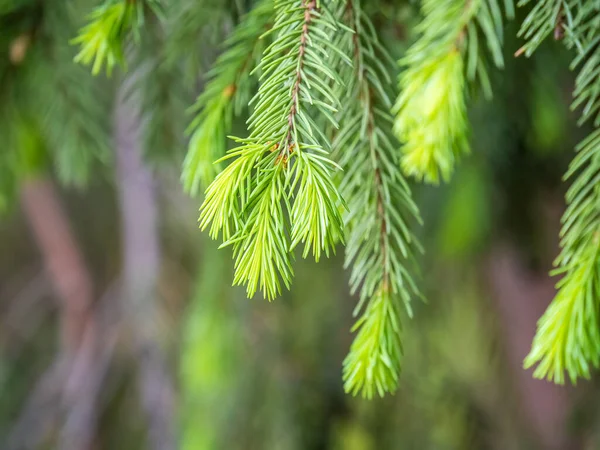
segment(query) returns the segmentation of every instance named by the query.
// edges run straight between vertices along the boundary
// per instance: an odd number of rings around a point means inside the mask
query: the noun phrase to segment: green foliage
[[[35,118],[25,114],[21,111],[15,110],[12,125],[13,129],[10,136],[6,136],[10,150],[6,156],[7,162],[18,179],[26,179],[34,177],[45,170],[47,163],[46,159],[47,153],[40,131],[40,127]]]
[[[436,60],[413,66],[403,76],[402,93],[396,106],[398,113],[395,126],[399,138],[404,142],[402,166],[407,174],[432,183],[438,183],[441,177],[444,181],[448,181],[453,171],[455,162],[461,155],[468,152],[466,108],[464,93],[463,61],[456,49]]]
[[[251,90],[254,86],[254,78],[250,75],[256,66],[263,49],[264,40],[260,38],[269,27],[274,15],[272,0],[262,0],[242,20],[226,43],[227,49],[217,60],[213,70],[208,74],[210,80],[203,92],[198,98],[193,108],[196,114],[189,128],[191,135],[188,151],[183,168],[182,180],[185,190],[192,194],[196,194],[200,186],[207,187],[222,167],[213,163],[225,154],[225,137],[234,117],[240,115],[251,98]]]
[[[499,68],[503,67],[502,43],[503,31],[503,12],[498,0],[477,0],[466,2],[462,0],[424,0],[422,4],[423,21],[415,28],[421,36],[400,61],[404,70],[400,77],[400,93],[394,109],[396,113],[395,132],[404,145],[402,164],[405,173],[425,182],[437,184],[441,180],[448,181],[452,174],[456,161],[469,150],[465,95],[465,76],[470,81],[478,80],[487,97],[491,95],[491,88],[484,62],[485,57],[480,49],[479,34],[484,37],[493,63]],[[511,0],[504,1],[505,14],[510,18],[513,14],[513,5]]]
[[[224,290],[225,285],[221,282],[226,273],[226,261],[213,246],[207,245],[202,249],[206,256],[197,280],[183,321],[180,372],[180,379],[182,394],[182,412],[181,416],[182,428],[181,448],[185,450],[201,450],[218,449],[223,447],[223,435],[230,435],[230,413],[239,411],[239,398],[231,394],[243,380],[238,375],[244,368],[241,363],[243,358],[242,348],[244,324],[242,314],[235,309],[242,304],[233,301]],[[207,420],[198,421],[198,415],[205,416]]]
[[[131,31],[137,38],[145,20],[146,7],[150,8],[156,13],[160,13],[158,0],[109,0],[89,14],[89,23],[81,29],[79,35],[71,42],[80,46],[80,50],[75,58],[75,62],[80,62],[86,65],[92,65],[92,73],[97,74],[101,71],[103,66],[106,65],[106,72],[110,75],[116,64],[125,65],[124,50],[125,39]]]
[[[389,67],[393,62],[379,41],[375,28],[357,0],[348,0],[342,16],[353,33],[344,35],[342,48],[354,56],[354,67],[347,67],[344,74],[345,106],[340,121],[343,125],[334,142],[344,173],[340,189],[348,204],[349,211],[345,218],[347,233],[346,265],[352,267],[351,292],[360,292],[360,300],[354,315],[361,315],[352,329],[358,333],[343,365],[346,392],[359,393],[368,398],[396,390],[401,366],[402,352],[400,311],[402,303],[411,315],[410,303],[411,297],[420,295],[410,275],[414,250],[419,246],[409,227],[420,218],[408,187],[399,169],[398,144],[392,134],[391,99],[390,89],[392,82]]]
[[[207,54],[212,54],[212,48],[217,45],[217,39],[221,38],[224,26],[229,26],[231,21],[231,13],[233,0],[200,0],[196,1],[182,0],[169,0],[164,7],[167,52],[166,59],[168,65],[180,65],[182,70],[182,80],[186,85],[196,86],[198,75],[203,72]]]
[[[39,169],[38,165],[30,163],[39,162],[41,158],[34,157],[35,153],[39,154],[40,146],[30,145],[38,141],[33,136],[39,136],[39,132],[32,133],[32,137],[27,139],[28,131],[35,127],[30,116],[26,118],[22,108],[18,106],[15,96],[4,86],[0,86],[0,134],[4,148],[0,154],[0,216],[11,209],[15,198],[18,193],[19,182]],[[26,148],[22,148],[22,144],[29,144]],[[5,74],[5,82],[9,80]]]
[[[5,15],[13,12],[31,4],[34,3],[34,0],[0,0],[0,15]]]
[[[14,197],[17,195],[21,181],[35,177],[47,170],[48,166],[48,149],[42,138],[39,116],[32,114],[27,108],[23,108],[18,102],[16,96],[4,95],[2,101],[0,111],[0,133],[4,147],[0,157],[0,214],[4,213],[12,207]]]
[[[55,169],[59,177],[64,183],[81,187],[88,181],[94,163],[98,161],[105,162],[110,161],[110,151],[108,143],[109,129],[109,116],[112,104],[110,97],[105,94],[111,88],[110,84],[93,78],[84,67],[72,63],[74,52],[68,41],[81,10],[63,2],[56,2],[54,7],[47,10],[45,17],[45,27],[51,31],[52,39],[48,41],[44,61],[35,70],[35,77],[32,81],[38,88],[34,91],[39,92],[39,98],[44,98],[47,106],[42,112],[42,122],[43,130],[49,146],[53,151]],[[66,17],[72,26],[65,26]]]
[[[180,65],[173,65],[168,62],[168,35],[163,22],[153,15],[147,18],[132,63],[132,82],[127,84],[130,90],[128,94],[139,100],[143,135],[143,148],[147,161],[155,166],[158,162],[171,161],[176,157],[178,162],[185,147],[185,112],[189,99],[189,92],[181,82],[182,72]]]
[[[493,214],[493,206],[489,202],[490,195],[489,191],[489,175],[480,167],[467,163],[458,170],[443,207],[440,222],[438,239],[439,257],[455,261],[463,258],[472,256],[481,246],[485,241],[490,229],[490,219]]]
[[[330,92],[325,80],[339,81],[339,76],[327,66],[328,55],[341,53],[329,40],[329,33],[337,29],[336,21],[327,8],[332,2],[275,0],[276,20],[268,35],[274,34],[273,41],[266,49],[257,69],[262,72],[257,96],[253,99],[254,111],[248,122],[251,130],[249,138],[236,140],[241,145],[224,157],[234,161],[219,174],[208,188],[201,210],[200,223],[204,230],[211,222],[211,236],[216,237],[221,230],[226,244],[233,246],[236,270],[234,284],[247,284],[247,294],[252,297],[259,288],[270,301],[282,291],[282,285],[289,287],[293,274],[291,263],[293,249],[301,243],[305,244],[304,257],[311,251],[318,261],[322,251],[327,255],[343,235],[343,225],[338,206],[342,201],[332,181],[332,174],[336,166],[327,156],[327,141],[314,120],[315,113],[332,120],[339,102]],[[285,211],[289,214],[291,228],[286,225]]]
[[[545,378],[563,384],[565,371],[573,383],[580,377],[590,378],[591,368],[600,365],[600,330],[599,305],[600,257],[599,248],[600,192],[597,187],[600,176],[600,130],[597,129],[576,148],[578,153],[572,162],[565,178],[572,178],[577,175],[566,196],[568,206],[563,216],[563,226],[561,232],[561,252],[555,262],[556,268],[554,274],[563,276],[557,285],[558,291],[554,300],[540,320],[531,351],[525,360],[525,367],[537,366],[534,375],[539,378]],[[524,45],[530,55],[543,38],[550,33],[551,27],[564,27],[566,31],[565,40],[568,46],[576,49],[578,54],[571,67],[580,67],[575,86],[573,108],[583,106],[581,122],[592,121],[596,127],[600,124],[597,113],[600,107],[600,82],[597,76],[600,65],[600,50],[596,31],[600,23],[597,2],[543,2],[532,10],[524,23],[522,33],[531,40]]]
[[[402,357],[402,348],[400,314],[398,302],[393,299],[390,289],[382,284],[372,296],[363,314],[353,327],[353,331],[359,330],[344,364],[345,390],[354,394],[362,393],[363,397],[371,399],[376,393],[382,396],[387,392],[395,392],[399,382],[400,364]]]
[[[553,32],[555,39],[562,39],[566,28],[572,29],[573,21],[573,9],[579,2],[576,0],[538,0],[533,7],[522,24],[518,35],[527,41],[519,51],[524,53],[527,56],[531,56],[545,38]],[[531,0],[522,0],[518,6],[525,6],[531,3]]]
[[[73,63],[74,52],[68,42],[85,7],[81,2],[63,2],[55,1],[46,3],[43,8],[30,10],[32,6],[27,1],[15,7],[14,15],[0,16],[1,39],[9,50],[7,54],[2,54],[0,68],[0,114],[3,118],[0,122],[0,134],[5,139],[6,149],[0,157],[4,186],[13,185],[12,190],[5,186],[2,190],[7,203],[23,177],[31,175],[29,170],[23,171],[20,164],[14,165],[15,154],[26,152],[23,140],[18,138],[22,125],[22,119],[26,118],[28,133],[39,138],[43,154],[35,168],[36,173],[48,171],[52,166],[62,182],[68,185],[83,186],[87,181],[94,162],[108,159],[108,122],[110,110],[110,98],[104,93],[110,86],[92,77],[87,70]],[[11,25],[4,27],[5,21]]]
[[[481,91],[488,99],[492,94],[488,67],[503,68],[504,21],[514,16],[513,0],[422,0],[418,37],[400,61],[399,94],[393,107],[389,58],[359,0],[258,0],[238,24],[208,77],[208,83],[193,108],[195,115],[188,129],[191,137],[182,177],[185,189],[193,195],[206,186],[199,226],[232,248],[235,264],[234,284],[246,286],[248,297],[260,290],[271,301],[292,284],[294,249],[303,245],[302,256],[318,259],[335,251],[336,243],[347,241],[346,265],[351,268],[351,290],[361,297],[355,311],[357,336],[344,363],[345,390],[368,397],[396,391],[402,360],[401,309],[411,312],[411,299],[421,296],[411,276],[413,261],[420,248],[411,227],[421,218],[402,173],[433,184],[449,180],[459,159],[469,152],[467,102],[470,91]],[[76,60],[91,66],[95,75],[105,66],[108,73],[124,61],[124,47],[131,35],[144,43],[140,53],[144,87],[141,101],[147,113],[147,147],[171,148],[179,144],[177,129],[162,112],[176,109],[170,87],[189,64],[199,53],[194,51],[209,29],[220,35],[223,22],[232,20],[231,3],[209,0],[189,3],[177,0],[167,3],[165,18],[157,0],[108,1],[96,9],[74,43],[81,45]],[[563,383],[565,370],[573,382],[599,364],[598,265],[600,194],[595,185],[600,178],[600,136],[596,130],[580,145],[567,177],[577,177],[568,193],[557,272],[563,276],[556,299],[542,319],[526,366],[538,365],[535,375]],[[573,108],[582,108],[582,120],[600,124],[600,48],[597,35],[600,8],[595,0],[540,0],[533,5],[518,34],[527,41],[518,52],[530,56],[550,33],[578,53],[572,68],[578,68]],[[89,80],[63,65],[52,82],[56,87],[52,100],[42,101],[49,114],[34,120],[46,134],[63,180],[81,183],[94,151],[77,154],[77,147],[105,149],[102,105],[89,103]],[[253,108],[246,138],[232,138],[238,146],[226,153],[226,134],[248,105]],[[3,2],[0,11],[14,12],[14,2]],[[87,112],[81,119],[68,117],[73,109]],[[56,46],[60,61],[70,52]],[[147,40],[139,39],[142,26],[149,31]],[[252,95],[258,77],[258,94]]]

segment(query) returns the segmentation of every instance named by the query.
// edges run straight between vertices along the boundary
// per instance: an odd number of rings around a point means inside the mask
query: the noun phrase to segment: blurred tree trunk
[[[82,340],[93,304],[93,291],[91,278],[72,231],[69,222],[54,186],[50,180],[41,178],[35,178],[24,181],[21,190],[21,204],[37,244],[43,256],[46,269],[55,288],[58,298],[61,303],[62,337],[63,347],[71,357],[75,354]]]
[[[510,248],[497,248],[492,253],[490,259],[490,283],[499,315],[508,367],[514,381],[521,414],[521,419],[525,419],[544,450],[563,450],[575,448],[569,439],[566,427],[571,408],[568,394],[564,386],[558,386],[548,382],[534,379],[531,370],[525,371],[522,366],[524,359],[529,352],[536,328],[536,324],[555,293],[553,280],[546,277],[539,277],[529,273],[520,260],[517,252]]]
[[[171,450],[176,448],[176,437],[174,423],[174,392],[159,334],[160,311],[157,285],[159,276],[161,255],[154,179],[150,170],[144,166],[140,131],[139,105],[135,96],[125,94],[125,83],[119,91],[115,114],[115,136],[122,229],[123,266],[123,286],[125,300],[126,322],[133,328],[135,353],[138,361],[138,379],[143,406],[147,418],[149,446],[156,450]]]
[[[557,240],[562,202],[550,199],[540,204],[543,219],[541,229],[544,254],[549,260],[541,273],[535,272],[526,266],[522,255],[514,244],[497,244],[489,254],[487,268],[488,280],[499,317],[508,368],[511,373],[518,399],[521,419],[525,419],[530,432],[534,433],[540,449],[549,450],[581,450],[583,438],[570,435],[569,425],[573,404],[572,392],[568,387],[533,378],[533,370],[523,370],[523,361],[529,352],[535,334],[537,321],[542,315],[556,293],[555,284],[557,280],[548,275],[552,256],[556,254],[559,248]]]
[[[96,401],[102,376],[96,365],[99,339],[93,311],[93,281],[70,225],[59,196],[52,182],[45,178],[28,178],[21,185],[21,204],[37,244],[43,256],[46,268],[61,305],[61,349],[56,363],[49,371],[57,376],[43,376],[40,382],[45,386],[24,414],[26,424],[40,424],[49,418],[43,415],[50,415],[53,420],[57,419],[57,407],[62,404],[65,413],[60,438],[60,449],[65,450],[84,450],[92,447],[96,428]],[[36,431],[27,426],[28,437],[18,432],[35,446],[38,438],[31,438],[42,431]],[[52,409],[38,407],[38,403],[52,405]],[[97,381],[92,389],[90,385],[92,379]]]

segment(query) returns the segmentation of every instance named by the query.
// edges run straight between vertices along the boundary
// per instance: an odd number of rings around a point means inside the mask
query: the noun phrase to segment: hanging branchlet
[[[404,145],[402,164],[405,173],[425,182],[437,184],[441,180],[448,181],[452,174],[457,160],[469,151],[465,91],[465,77],[470,81],[478,81],[485,95],[491,97],[491,88],[485,65],[488,53],[497,68],[503,67],[502,43],[504,15],[512,17],[514,13],[512,0],[504,1],[504,14],[498,0],[424,0],[422,6],[423,20],[417,27],[420,37],[400,62],[404,70],[399,81],[400,93],[394,109],[396,116],[394,128],[397,136]],[[481,51],[480,36],[486,39],[487,52]]]
[[[207,187],[222,167],[213,163],[225,154],[226,146],[226,134],[230,128],[233,118],[241,113],[250,100],[250,93],[255,83],[251,73],[258,64],[265,40],[260,38],[270,26],[274,18],[273,0],[261,0],[242,20],[225,44],[227,49],[217,60],[212,70],[209,74],[210,80],[203,92],[198,98],[192,109],[196,114],[187,131],[191,134],[187,155],[184,162],[182,180],[185,190],[192,195],[197,194],[199,187]]]
[[[401,367],[402,351],[401,309],[403,305],[411,316],[410,300],[420,295],[410,274],[415,252],[421,249],[409,226],[420,221],[418,210],[411,197],[411,193],[399,169],[398,144],[392,133],[391,98],[392,79],[389,75],[393,62],[381,44],[372,23],[362,8],[360,0],[347,0],[340,14],[345,23],[353,32],[342,35],[340,46],[353,55],[354,65],[343,70],[346,109],[341,112],[340,121],[343,125],[334,142],[335,153],[340,155],[340,163],[344,169],[341,191],[350,208],[345,218],[347,234],[346,266],[351,268],[351,292],[359,294],[360,301],[355,310],[355,316],[359,316],[353,328],[357,335],[344,362],[345,391],[369,398],[396,390]]]
[[[0,64],[0,101],[3,126],[0,135],[8,142],[12,141],[11,134],[22,128],[19,117],[26,117],[30,131],[43,136],[43,151],[45,155],[44,170],[53,169],[56,176],[64,185],[81,187],[85,186],[95,164],[108,158],[110,154],[108,143],[108,115],[110,111],[106,96],[102,94],[105,88],[104,81],[92,77],[86,68],[73,63],[74,50],[68,41],[76,31],[76,23],[86,9],[85,5],[66,2],[57,2],[44,6],[43,11],[37,6],[29,13],[27,5],[17,2],[23,10],[16,9],[14,14],[0,17],[1,38],[6,57]],[[0,165],[8,166],[3,171],[14,171],[13,180],[20,180],[20,172],[8,161],[13,151],[5,152],[6,158],[0,157]],[[17,141],[13,150],[20,153],[24,146]],[[3,66],[3,62],[11,64],[7,67]]]
[[[555,262],[556,269],[553,274],[563,276],[557,285],[558,292],[552,303],[539,321],[532,348],[524,363],[526,369],[537,364],[534,376],[538,378],[546,378],[559,384],[564,384],[566,372],[574,384],[579,377],[590,378],[592,368],[598,368],[600,361],[600,208],[600,192],[597,181],[600,176],[600,130],[597,130],[579,145],[578,152],[567,174],[568,179],[579,172],[566,197],[568,207],[564,214],[561,235],[561,252]]]
[[[518,36],[526,40],[526,43],[516,52],[516,56],[523,54],[529,58],[534,52],[547,36],[553,34],[556,40],[563,40],[567,29],[573,29],[574,12],[579,0],[538,0],[523,22],[520,29]],[[526,6],[530,4],[532,0],[524,0],[519,3],[519,6]]]
[[[80,50],[74,61],[87,65],[92,65],[92,74],[98,74],[106,64],[106,72],[110,75],[117,64],[125,66],[124,49],[125,41],[130,34],[137,38],[145,20],[145,15],[148,8],[158,15],[161,14],[160,4],[158,0],[108,0],[89,15],[89,23],[81,29],[78,36],[70,42],[80,46]]]
[[[565,372],[574,384],[579,377],[590,378],[592,368],[600,366],[600,191],[598,184],[600,177],[600,128],[596,130],[577,147],[577,154],[564,178],[575,178],[566,196],[568,206],[563,216],[561,235],[561,251],[555,262],[556,269],[554,274],[563,276],[557,285],[558,291],[553,301],[538,323],[538,327],[531,350],[524,363],[526,369],[537,364],[534,377],[545,378],[560,384],[565,382]],[[592,121],[595,127],[600,126],[600,82],[597,75],[600,70],[600,48],[598,44],[597,31],[600,24],[600,7],[596,4],[584,3],[575,8],[575,2],[542,2],[546,8],[536,5],[523,25],[524,35],[531,36],[526,48],[535,49],[543,37],[551,33],[550,22],[555,20],[555,16],[548,14],[551,4],[561,3],[564,8],[571,7],[566,15],[571,26],[566,27],[565,39],[567,46],[576,48],[578,54],[571,67],[580,69],[576,81],[573,108],[583,107],[580,123]],[[532,34],[528,32],[534,25],[539,32]],[[549,21],[544,26],[543,20]]]
[[[44,62],[40,62],[35,75],[38,79],[36,83],[43,86],[36,94],[44,135],[53,151],[56,172],[62,182],[68,185],[84,186],[93,174],[94,164],[100,162],[105,163],[110,160],[109,118],[111,109],[110,100],[105,94],[108,84],[104,81],[92,76],[87,68],[73,63],[74,48],[69,43],[69,39],[76,30],[75,25],[80,17],[80,10],[65,2],[59,2],[46,10],[44,16],[44,25],[53,38],[45,41],[48,51]],[[65,19],[73,26],[65,27]],[[43,102],[46,107],[40,107]]]
[[[337,29],[337,23],[327,8],[334,1],[296,0],[275,0],[276,21],[266,35],[273,35],[273,41],[265,50],[257,71],[261,72],[259,91],[253,100],[254,111],[248,122],[251,133],[247,139],[235,139],[241,145],[229,152],[223,160],[232,159],[231,164],[219,174],[207,189],[205,200],[201,208],[200,227],[204,229],[209,226],[213,238],[222,232],[225,246],[233,246],[235,265],[234,284],[246,284],[248,296],[253,296],[259,289],[270,301],[280,294],[283,286],[289,287],[293,276],[291,262],[293,249],[300,244],[305,244],[304,256],[311,252],[317,261],[324,252],[327,256],[343,236],[343,225],[338,205],[343,202],[332,180],[332,173],[337,167],[328,157],[327,142],[314,119],[315,114],[332,119],[339,101],[329,92],[327,80],[340,81],[339,76],[327,66],[329,55],[341,53],[328,38],[330,31]],[[286,210],[291,222],[291,228],[286,223]]]

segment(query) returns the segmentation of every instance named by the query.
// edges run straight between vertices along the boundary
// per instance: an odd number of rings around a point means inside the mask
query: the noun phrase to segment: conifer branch
[[[211,78],[202,94],[198,98],[193,108],[196,114],[187,131],[191,134],[187,155],[184,162],[182,180],[185,190],[192,195],[197,194],[199,187],[209,185],[221,168],[215,161],[219,159],[225,154],[226,136],[234,117],[239,115],[250,99],[250,91],[254,84],[254,78],[250,75],[256,66],[265,40],[260,38],[269,27],[274,15],[273,0],[261,0],[242,20],[226,43],[227,49],[217,60],[213,69],[209,74]]]
[[[347,106],[339,120],[344,124],[334,143],[334,149],[342,155],[340,163],[345,170],[341,190],[348,203],[350,211],[345,219],[348,234],[346,266],[352,266],[351,291],[360,291],[360,300],[354,315],[362,314],[352,329],[358,333],[344,362],[345,391],[369,398],[396,390],[401,366],[402,350],[400,315],[401,303],[411,315],[410,299],[420,295],[407,269],[413,262],[413,252],[420,248],[408,222],[420,220],[417,208],[412,200],[410,190],[400,172],[396,149],[398,145],[392,134],[391,102],[389,93],[392,82],[386,64],[392,60],[380,43],[375,30],[367,15],[363,11],[359,0],[348,0],[342,13],[347,26],[354,32],[343,39],[354,58],[354,67],[347,68]]]
[[[563,226],[561,232],[561,252],[555,262],[557,268],[552,274],[564,276],[557,284],[558,291],[553,301],[538,323],[538,327],[531,350],[524,363],[526,369],[537,364],[534,377],[545,378],[563,385],[565,370],[573,384],[579,377],[590,378],[592,367],[597,368],[600,362],[600,217],[600,191],[597,184],[600,174],[600,130],[596,130],[578,146],[578,154],[573,161],[566,177],[571,178],[575,173],[580,173],[566,195],[568,207],[563,216]]]
[[[534,6],[521,25],[518,36],[528,41],[516,52],[517,56],[524,54],[529,58],[548,35],[553,34],[556,40],[560,40],[564,37],[566,29],[572,29],[574,17],[574,9],[579,2],[576,0],[541,0],[536,2]],[[531,0],[522,0],[518,6],[525,6],[531,3]]]
[[[171,66],[167,61],[168,47],[167,31],[163,22],[156,17],[148,17],[138,47],[130,54],[132,70],[136,75],[134,82],[129,88],[131,95],[138,96],[140,103],[141,119],[141,129],[143,133],[143,141],[144,157],[151,165],[171,157],[175,154],[179,157],[180,151],[185,145],[185,112],[189,97],[189,92],[182,82],[183,75],[181,67],[176,65]]]
[[[81,29],[78,36],[70,42],[80,46],[80,51],[75,58],[75,62],[79,62],[85,65],[91,65],[93,74],[98,74],[106,64],[106,70],[109,76],[117,63],[125,67],[124,50],[125,41],[131,32],[137,38],[145,20],[146,8],[150,8],[157,15],[161,14],[159,0],[106,0],[104,4],[95,9],[89,16],[89,23]]]
[[[224,23],[228,25],[232,18],[231,9],[234,2],[221,0],[170,0],[165,3],[164,14],[166,18],[165,26],[167,33],[166,47],[167,51],[166,59],[167,65],[172,66],[176,65],[180,66],[182,77],[181,82],[187,86],[196,86],[198,79],[198,74],[204,72],[204,60],[207,48],[213,48],[216,43],[221,41]],[[255,8],[261,0],[250,2],[244,2]]]
[[[563,277],[557,284],[558,291],[552,303],[539,321],[531,351],[524,362],[526,368],[537,365],[533,376],[563,384],[565,380],[565,371],[573,384],[579,377],[590,378],[592,368],[600,366],[600,191],[598,185],[600,178],[600,129],[597,129],[581,143],[566,175],[566,179],[576,177],[566,196],[568,206],[563,216],[561,235],[561,251],[555,262],[556,270],[552,273]],[[597,75],[600,69],[600,48],[598,44],[597,31],[600,21],[600,8],[588,3],[571,8],[568,15],[571,26],[566,27],[565,41],[567,46],[576,48],[578,54],[571,67],[581,67],[575,85],[573,108],[583,106],[581,122],[592,121],[597,128],[600,124],[600,82]],[[538,29],[549,35],[549,24],[555,18],[546,14],[536,19],[533,14],[542,14],[539,4],[529,15],[524,27],[536,22]],[[531,39],[531,49],[535,49],[535,41]],[[548,22],[544,25],[541,21],[543,17]]]
[[[109,119],[111,108],[111,100],[104,94],[109,85],[104,81],[93,77],[85,67],[73,63],[74,49],[67,42],[75,30],[74,26],[65,28],[65,20],[75,24],[79,12],[63,1],[50,8],[46,8],[44,25],[51,33],[53,39],[46,41],[47,53],[44,63],[40,61],[38,72],[43,73],[37,83],[46,87],[38,90],[37,99],[44,98],[45,107],[42,116],[43,131],[53,152],[56,172],[63,183],[82,187],[89,180],[94,163],[110,161],[109,131]]]
[[[270,301],[281,293],[282,284],[289,288],[293,274],[291,263],[293,249],[301,243],[305,244],[304,257],[312,250],[317,261],[323,251],[327,255],[343,235],[343,223],[337,205],[343,201],[330,178],[336,166],[327,156],[326,143],[313,117],[315,113],[332,119],[339,101],[327,92],[326,79],[339,80],[338,75],[327,67],[328,54],[340,52],[328,39],[329,31],[337,29],[337,23],[323,3],[333,3],[311,0],[275,0],[276,21],[267,35],[275,34],[273,42],[266,48],[257,70],[262,72],[258,94],[253,98],[254,111],[248,122],[251,132],[248,139],[235,139],[241,145],[229,152],[225,159],[233,159],[232,163],[218,175],[208,188],[201,210],[200,225],[203,230],[211,224],[211,236],[215,237],[222,231],[226,245],[233,245],[235,268],[234,284],[247,284],[247,294],[252,297],[259,288]],[[287,209],[292,226],[288,233],[284,213]]]
[[[396,114],[395,133],[404,145],[402,164],[405,173],[427,182],[437,184],[441,180],[448,181],[459,158],[469,152],[465,92],[465,77],[471,82],[478,80],[485,94],[491,96],[491,88],[485,65],[486,56],[480,49],[480,35],[486,42],[489,55],[497,68],[503,67],[502,43],[503,31],[503,12],[498,0],[424,0],[422,6],[423,20],[417,27],[420,37],[399,63],[405,69],[399,78],[400,93],[394,109]],[[504,1],[504,13],[510,18],[513,14],[512,0]]]

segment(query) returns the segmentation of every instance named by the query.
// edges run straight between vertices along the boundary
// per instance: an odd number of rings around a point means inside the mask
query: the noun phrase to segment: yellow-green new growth
[[[514,13],[513,0],[505,0],[503,9],[497,0],[424,0],[422,4],[423,18],[417,29],[421,36],[409,49],[400,64],[403,69],[399,81],[400,94],[394,108],[396,116],[394,127],[395,134],[403,144],[402,167],[405,173],[417,179],[436,184],[450,179],[457,161],[463,155],[469,152],[468,135],[469,130],[466,109],[466,81],[478,81],[485,95],[491,97],[491,88],[484,61],[490,57],[497,68],[503,67],[502,45],[504,14],[510,18]],[[486,42],[487,52],[482,51],[480,41],[483,36]]]
[[[225,241],[223,245],[233,247],[235,266],[234,284],[246,284],[248,296],[253,296],[259,289],[270,301],[280,294],[283,286],[289,287],[293,276],[292,253],[297,244],[305,243],[304,256],[311,252],[318,261],[323,251],[327,255],[343,236],[343,224],[338,205],[344,204],[331,178],[336,166],[327,156],[327,143],[315,120],[316,115],[331,120],[339,101],[328,92],[328,81],[339,82],[339,77],[326,66],[329,54],[340,53],[329,40],[329,34],[337,29],[337,23],[326,8],[328,3],[311,0],[275,0],[276,19],[268,35],[274,35],[273,41],[265,50],[258,68],[261,72],[259,91],[253,100],[254,111],[248,122],[251,133],[247,139],[237,139],[241,146],[229,152],[228,158],[233,158],[231,164],[208,186],[206,198],[201,208],[201,228],[211,227],[211,236],[216,237],[222,230]]]
[[[579,174],[566,196],[569,205],[563,216],[563,227],[561,231],[561,252],[555,263],[557,267],[555,274],[564,275],[557,285],[558,293],[540,320],[531,350],[524,362],[526,369],[538,364],[533,376],[539,378],[546,378],[559,384],[564,384],[566,372],[573,384],[579,377],[590,378],[592,368],[597,368],[600,363],[600,246],[600,189],[597,184],[598,174],[600,170],[600,130],[596,130],[578,147],[579,153],[573,162],[567,175]]]
[[[531,350],[524,362],[525,369],[537,365],[533,375],[537,378],[546,378],[559,384],[564,384],[566,371],[572,383],[575,383],[578,377],[590,378],[592,366],[597,368],[600,362],[600,320],[597,296],[600,292],[600,265],[599,261],[600,239],[596,239],[582,256],[583,260],[566,270],[566,275],[557,285],[559,292],[540,320]]]
[[[409,68],[405,74],[402,90],[396,105],[397,116],[394,127],[395,133],[403,144],[402,167],[405,173],[418,179],[437,184],[440,179],[447,182],[452,174],[456,160],[463,154],[469,151],[467,136],[468,130],[464,92],[464,71],[462,58],[458,50],[454,50],[421,66]]]
[[[263,172],[263,177],[251,195],[248,202],[252,207],[248,218],[238,237],[233,238],[239,242],[234,248],[235,268],[234,285],[247,285],[247,291],[248,297],[252,297],[259,289],[264,292],[264,296],[271,301],[281,292],[282,282],[289,289],[293,272],[285,238],[285,219],[282,198],[285,192],[286,179],[288,175],[283,164],[270,161],[272,165]]]
[[[405,69],[401,74],[399,84],[400,94],[394,108],[396,115],[394,132],[403,145],[402,167],[405,173],[419,180],[437,184],[441,180],[448,181],[453,171],[456,160],[469,150],[467,138],[468,130],[464,87],[465,79],[462,50],[466,36],[466,26],[474,15],[481,1],[465,2],[461,0],[423,0],[422,9],[424,17],[418,28],[421,33],[419,40],[412,46],[400,63]]]
[[[161,14],[159,0],[107,0],[104,4],[95,9],[88,17],[89,23],[80,30],[78,36],[71,40],[72,44],[79,45],[80,49],[74,60],[85,65],[92,65],[92,73],[95,75],[99,73],[105,64],[107,73],[109,76],[117,63],[125,67],[124,51],[125,41],[131,31],[137,37],[145,19],[146,6],[157,15]]]
[[[573,108],[583,106],[580,123],[591,121],[596,128],[577,148],[577,153],[570,166],[565,178],[575,178],[566,195],[567,207],[562,219],[561,240],[561,251],[555,262],[556,269],[554,273],[563,277],[557,284],[558,291],[552,303],[540,319],[531,351],[524,362],[525,367],[537,366],[533,376],[546,379],[562,384],[565,380],[565,372],[573,384],[579,377],[590,378],[592,369],[600,366],[600,190],[599,186],[600,172],[600,126],[600,82],[598,76],[600,69],[600,51],[597,34],[600,21],[597,2],[581,2],[574,0],[541,0],[531,11],[524,23],[521,32],[528,40],[522,48],[528,56],[534,51],[544,38],[558,28],[568,47],[575,48],[578,52],[571,68],[580,67],[575,86]]]
[[[274,7],[273,0],[262,0],[243,18],[231,36],[225,43],[227,49],[217,60],[214,67],[209,73],[210,78],[204,91],[197,99],[193,109],[196,114],[188,129],[191,136],[181,178],[185,190],[192,195],[198,194],[199,188],[204,189],[212,182],[222,167],[220,163],[215,161],[223,157],[226,149],[226,135],[234,117],[239,115],[251,99],[250,91],[256,80],[251,74],[257,64],[265,42],[261,37],[270,26],[274,15]]]
[[[231,86],[222,91],[219,95],[212,99],[207,108],[202,111],[201,121],[195,122],[190,126],[191,135],[181,177],[185,191],[191,194],[196,194],[201,186],[206,187],[213,181],[216,175],[218,165],[217,161],[225,152],[225,145],[226,139],[225,130],[230,124],[232,118],[225,115],[235,88]]]
[[[349,353],[344,363],[345,390],[355,395],[360,393],[365,397],[370,399],[376,394],[383,396],[386,392],[395,391],[398,384],[400,372],[398,364],[402,357],[401,327],[399,303],[391,297],[389,286],[382,284],[377,289],[370,300],[367,309],[351,330],[358,333],[353,342]]]
[[[123,47],[124,37],[130,26],[134,16],[135,2],[120,1],[113,4],[106,4],[99,7],[90,14],[89,22],[71,42],[81,47],[75,58],[75,62],[79,62],[85,65],[92,65],[92,73],[96,75],[101,71],[104,64],[109,75],[117,63],[124,64]]]

